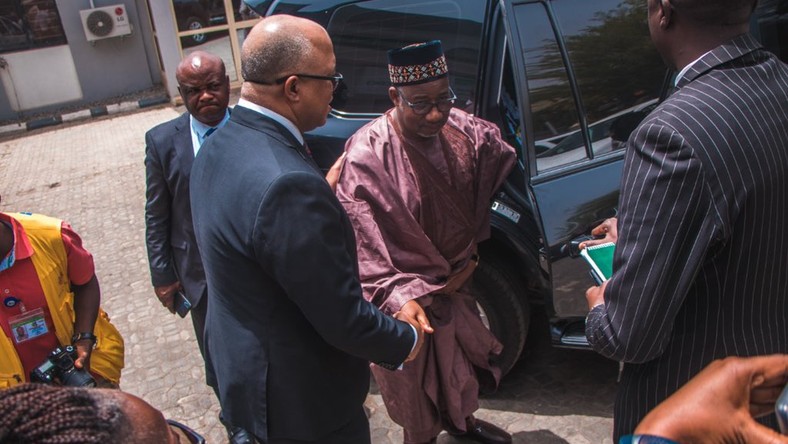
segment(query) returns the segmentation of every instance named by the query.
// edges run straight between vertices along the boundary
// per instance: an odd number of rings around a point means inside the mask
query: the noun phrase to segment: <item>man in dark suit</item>
[[[785,353],[788,349],[788,273],[788,150],[788,67],[766,51],[748,34],[748,22],[755,0],[648,0],[648,20],[653,42],[669,66],[679,71],[676,81],[677,90],[642,122],[630,137],[623,170],[618,221],[608,221],[595,232],[599,234],[618,232],[613,277],[600,287],[592,287],[587,293],[590,311],[586,323],[586,335],[596,351],[625,363],[615,407],[615,438],[630,432],[645,414],[713,360],[722,357]]]
[[[191,317],[200,351],[204,357],[203,336],[207,304],[205,275],[194,234],[189,193],[189,179],[194,158],[206,138],[229,120],[229,81],[222,58],[210,53],[195,51],[182,60],[176,71],[179,90],[187,111],[179,117],[155,127],[146,133],[146,241],[152,282],[155,293],[163,305],[173,313],[179,308],[190,307]],[[226,424],[231,443],[240,444],[252,441],[244,431]],[[210,368],[206,368],[207,383],[215,389],[215,379]],[[176,296],[180,290],[185,297],[186,307],[182,298]]]
[[[385,316],[361,297],[354,234],[349,219],[304,144],[303,133],[325,123],[334,90],[340,80],[331,41],[324,28],[312,21],[280,14],[261,20],[251,31],[243,45],[241,98],[228,123],[206,142],[192,169],[191,195],[196,234],[206,272],[210,302],[205,331],[206,358],[217,377],[223,413],[232,423],[246,428],[264,443],[370,443],[369,427],[363,408],[369,381],[369,360],[394,370],[407,358],[414,358],[422,341],[420,325],[412,318],[398,312],[408,323]]]

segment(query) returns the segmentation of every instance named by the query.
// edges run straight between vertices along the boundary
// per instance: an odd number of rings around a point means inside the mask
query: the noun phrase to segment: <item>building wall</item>
[[[150,15],[155,27],[160,59],[162,64],[162,68],[164,72],[162,80],[167,90],[169,97],[174,98],[178,97],[177,82],[175,78],[175,72],[181,58],[181,50],[179,46],[176,25],[173,15],[172,0],[153,0],[149,2],[150,6]]]
[[[161,76],[152,35],[152,31],[145,0],[94,0],[94,7],[124,4],[132,29],[132,34],[122,37],[116,37],[89,43],[84,33],[79,11],[91,7],[89,0],[56,0],[57,5],[81,91],[81,99],[25,110],[18,113],[12,109],[4,88],[0,90],[0,120],[13,119],[41,111],[55,110],[70,105],[90,104],[92,102],[143,90],[161,82]],[[52,84],[41,84],[42,90],[61,87],[56,82]],[[25,67],[15,67],[18,72]],[[164,3],[157,0],[153,3]]]
[[[147,0],[135,0],[137,11],[139,17],[140,33],[143,39],[143,46],[145,50],[149,73],[153,84],[162,84],[162,68],[160,65],[159,60],[150,13]],[[156,2],[161,4],[161,1]]]

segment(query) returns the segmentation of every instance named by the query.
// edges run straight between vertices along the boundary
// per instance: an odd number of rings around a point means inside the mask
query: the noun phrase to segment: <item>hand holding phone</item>
[[[175,294],[174,299],[174,303],[176,312],[180,317],[184,318],[192,307],[191,304],[184,294],[183,290],[178,290]]]

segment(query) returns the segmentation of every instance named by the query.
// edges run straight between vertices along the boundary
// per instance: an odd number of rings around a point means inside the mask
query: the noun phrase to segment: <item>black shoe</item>
[[[471,418],[467,422],[467,431],[464,433],[455,433],[449,432],[451,435],[460,436],[464,438],[473,440],[480,443],[487,444],[512,444],[512,439],[511,435],[502,429],[488,422],[479,419]]]
[[[227,432],[228,439],[230,444],[256,444],[257,442],[253,435],[246,430],[240,427],[235,427],[225,421],[223,416],[220,412],[219,417],[220,423],[224,426]]]
[[[230,444],[254,444],[257,442],[253,436],[246,430],[242,428],[238,427],[232,427],[228,432],[228,437]]]

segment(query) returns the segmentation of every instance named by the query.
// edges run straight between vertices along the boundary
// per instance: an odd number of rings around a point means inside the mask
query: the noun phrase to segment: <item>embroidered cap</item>
[[[391,83],[395,86],[411,85],[429,82],[447,76],[448,71],[440,40],[434,40],[429,42],[412,44],[403,48],[388,50],[388,67]]]

